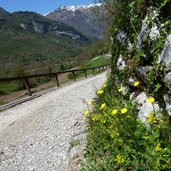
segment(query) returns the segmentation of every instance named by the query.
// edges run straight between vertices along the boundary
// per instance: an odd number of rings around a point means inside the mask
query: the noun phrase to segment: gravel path
[[[84,148],[85,144],[80,143],[84,137],[84,111],[87,106],[85,102],[91,99],[95,96],[95,91],[100,88],[102,84],[106,81],[106,73],[104,73],[94,77],[79,81],[67,86],[62,87],[52,92],[42,95],[42,96],[7,110],[0,113],[0,171],[66,171],[77,170],[72,164],[71,159],[77,154],[79,147]]]

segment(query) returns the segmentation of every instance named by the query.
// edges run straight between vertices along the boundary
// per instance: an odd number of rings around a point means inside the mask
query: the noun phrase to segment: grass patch
[[[6,103],[5,101],[1,101],[0,99],[0,106],[7,104]]]
[[[9,92],[12,92],[17,90],[18,88],[18,84],[16,83],[1,83],[0,86],[0,91],[3,92],[7,92],[5,93]]]
[[[84,68],[88,68],[100,66],[105,65],[109,63],[109,59],[108,59],[104,56],[98,56],[92,59],[86,64],[85,63]]]
[[[109,59],[108,59],[104,56],[98,56],[92,59],[86,64],[81,67],[84,68],[91,68],[100,66],[105,65],[107,65],[109,63]],[[85,75],[84,71],[77,71],[79,72],[75,72],[75,74],[76,78],[80,78],[85,76]],[[94,74],[93,71],[94,70],[87,70],[87,75],[89,75]],[[68,79],[73,79],[73,74],[71,73],[68,74]],[[100,72],[99,71],[98,69],[95,69],[95,74],[96,74]]]

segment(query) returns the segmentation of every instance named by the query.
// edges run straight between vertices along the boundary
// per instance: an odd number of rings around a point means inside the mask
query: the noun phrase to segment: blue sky
[[[33,11],[37,12],[41,14],[44,14],[54,10],[58,7],[61,6],[80,5],[84,5],[89,4],[94,2],[94,0],[0,0],[0,7],[1,7],[10,12],[19,11]]]

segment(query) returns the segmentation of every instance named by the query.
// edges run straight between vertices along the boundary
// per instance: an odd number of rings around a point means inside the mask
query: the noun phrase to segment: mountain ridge
[[[98,7],[102,6],[102,3],[98,3],[96,4],[83,5],[75,6],[74,5],[68,6],[61,6],[59,7],[55,10],[53,11],[57,11],[61,9],[62,10],[67,10],[75,12],[75,10],[83,9],[87,9],[91,8]],[[45,14],[43,15],[45,16],[49,13]]]
[[[84,34],[88,36],[95,37],[99,39],[103,37],[105,32],[106,32],[107,23],[101,21],[96,13],[98,11],[102,11],[105,15],[105,11],[102,4],[98,3],[98,4],[83,5],[77,6],[62,6],[58,8],[52,12],[45,14],[46,15],[44,16],[53,21],[59,21],[69,25],[80,31]]]

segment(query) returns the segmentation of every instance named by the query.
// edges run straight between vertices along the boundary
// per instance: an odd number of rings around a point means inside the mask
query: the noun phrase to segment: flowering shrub
[[[87,163],[82,168],[82,170],[96,170],[100,171],[103,170],[107,171],[114,170],[165,170],[171,169],[171,140],[168,139],[167,134],[167,130],[169,132],[168,121],[163,118],[161,113],[159,117],[155,112],[149,114],[147,120],[150,126],[149,128],[143,123],[138,119],[138,113],[137,108],[138,104],[134,102],[129,99],[130,93],[123,95],[107,86],[104,91],[104,94],[99,96],[97,99],[93,100],[95,105],[93,111],[87,115],[85,112],[86,117],[86,121],[89,126],[87,138],[88,142],[86,160],[87,158]],[[149,97],[149,102],[153,104],[154,99],[151,97]]]

